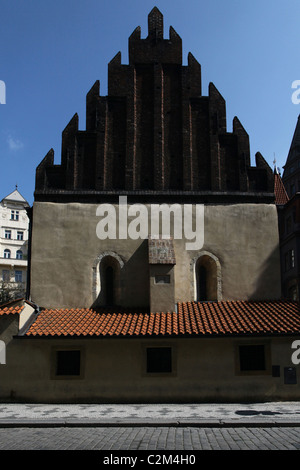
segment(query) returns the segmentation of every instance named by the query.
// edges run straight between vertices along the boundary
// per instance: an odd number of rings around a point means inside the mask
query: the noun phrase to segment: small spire
[[[276,162],[275,151],[274,153],[274,157],[273,162],[274,170],[275,174],[278,170],[276,167]]]

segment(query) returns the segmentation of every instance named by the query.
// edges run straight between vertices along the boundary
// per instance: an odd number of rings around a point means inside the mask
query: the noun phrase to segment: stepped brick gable
[[[97,80],[86,96],[86,131],[78,130],[78,114],[74,115],[62,133],[61,165],[54,165],[54,153],[52,148],[37,168],[35,201],[102,200],[104,196],[125,192],[137,196],[178,195],[193,195],[204,201],[226,194],[236,199],[259,200],[273,197],[273,173],[261,155],[256,153],[256,166],[251,166],[248,135],[237,117],[233,119],[232,132],[227,131],[225,101],[213,83],[209,83],[208,96],[202,96],[201,75],[201,66],[190,52],[187,66],[182,65],[182,40],[171,26],[168,39],[163,38],[163,15],[155,7],[148,16],[148,36],[142,40],[140,27],[136,28],[129,38],[129,65],[122,64],[120,51],[108,64],[108,96],[100,96],[100,84]]]

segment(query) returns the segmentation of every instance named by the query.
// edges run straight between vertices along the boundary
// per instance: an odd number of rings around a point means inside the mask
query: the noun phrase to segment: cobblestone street
[[[183,428],[169,427],[94,427],[50,427],[48,428],[8,428],[0,429],[0,450],[106,450],[110,451],[125,450],[164,450],[177,451],[184,450],[189,451],[198,450],[300,450],[300,427],[264,427],[255,428],[251,427],[205,428],[187,427]]]

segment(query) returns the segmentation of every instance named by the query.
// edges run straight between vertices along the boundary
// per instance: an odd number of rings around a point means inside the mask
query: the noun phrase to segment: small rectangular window
[[[23,240],[23,232],[21,231],[17,231],[17,240]]]
[[[19,211],[17,210],[11,210],[11,220],[14,220],[18,221],[19,219]]]
[[[80,376],[80,350],[61,350],[56,352],[56,376]]]
[[[170,275],[155,275],[155,284],[170,284]]]
[[[244,345],[239,347],[239,351],[240,371],[262,371],[266,370],[265,357],[265,349],[264,345]]]
[[[10,281],[10,271],[8,270],[3,270],[2,273],[2,280],[8,282],[6,281]]]
[[[5,230],[5,239],[11,239],[11,230]]]
[[[147,373],[172,373],[172,351],[170,347],[153,347],[147,348]]]
[[[290,260],[291,268],[294,268],[295,266],[295,259],[294,250],[292,250],[294,249],[290,250]]]
[[[22,271],[16,270],[15,273],[15,282],[22,282]]]

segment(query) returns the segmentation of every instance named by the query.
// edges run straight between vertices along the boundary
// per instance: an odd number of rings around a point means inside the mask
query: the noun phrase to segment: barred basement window
[[[262,371],[266,370],[265,351],[265,345],[242,345],[244,346],[239,346],[239,350],[240,370],[243,371]]]
[[[56,376],[80,376],[80,350],[61,350],[56,352]]]
[[[147,348],[147,373],[172,373],[172,349],[169,347],[153,347]]]

